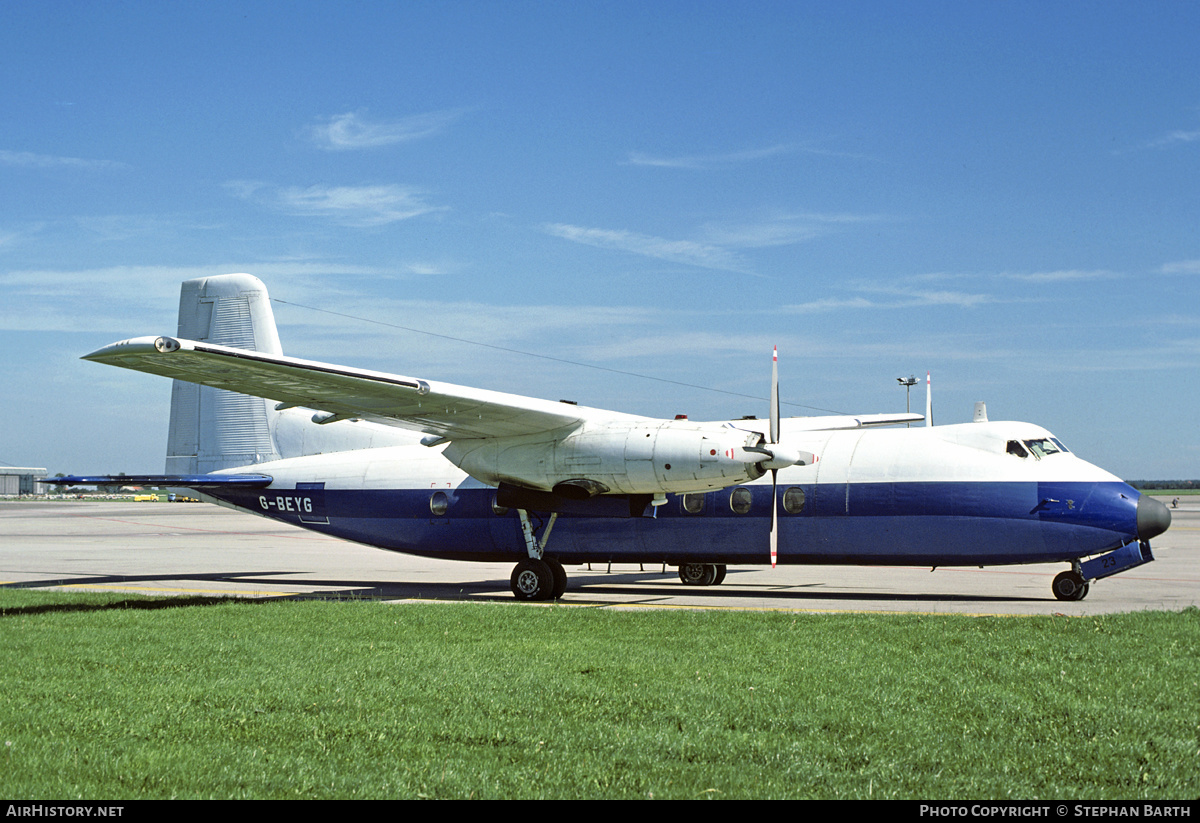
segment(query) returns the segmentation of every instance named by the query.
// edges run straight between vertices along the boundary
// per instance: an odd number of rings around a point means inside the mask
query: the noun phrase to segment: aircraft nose
[[[1139,539],[1144,541],[1163,533],[1167,530],[1171,522],[1171,515],[1169,509],[1159,501],[1152,498],[1143,493],[1138,499],[1137,508],[1137,530]]]

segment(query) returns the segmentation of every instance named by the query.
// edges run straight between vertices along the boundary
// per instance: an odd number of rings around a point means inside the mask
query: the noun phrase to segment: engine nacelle
[[[740,430],[724,424],[678,420],[586,427],[556,439],[540,436],[451,441],[443,455],[476,479],[494,486],[503,483],[551,492],[575,499],[586,499],[601,494],[649,494],[699,492],[757,479],[763,475],[762,456],[745,450],[761,442],[761,433]]]

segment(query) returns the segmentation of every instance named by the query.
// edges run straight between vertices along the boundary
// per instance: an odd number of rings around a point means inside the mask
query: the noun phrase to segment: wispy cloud
[[[367,149],[431,137],[441,132],[462,115],[463,110],[447,110],[418,114],[387,121],[371,121],[361,112],[352,112],[336,115],[321,123],[310,127],[306,130],[307,136],[319,148],[330,151],[342,151]]]
[[[544,225],[544,230],[549,234],[581,244],[627,252],[657,259],[709,269],[747,273],[752,273],[748,264],[736,254],[718,245],[687,240],[672,240],[621,230],[611,230],[583,227],[560,223]]]
[[[863,297],[854,297],[852,298],[824,298],[804,303],[789,305],[782,307],[785,312],[800,314],[816,314],[847,309],[870,309],[883,307],[879,304]]]
[[[1200,141],[1200,130],[1187,131],[1185,130],[1173,130],[1160,137],[1150,141],[1146,145],[1150,148],[1162,148],[1183,143],[1189,143]]]
[[[275,210],[299,216],[327,218],[341,225],[356,227],[375,227],[405,220],[433,212],[444,211],[445,207],[432,206],[424,200],[424,192],[415,188],[399,185],[278,187],[252,181],[232,181],[225,184],[227,190],[241,199],[259,203]]]
[[[1062,284],[1086,284],[1100,281],[1121,279],[1125,275],[1108,270],[1055,270],[1042,272],[977,274],[973,273],[927,273],[877,282],[862,280],[846,284],[846,288],[858,295],[849,297],[829,297],[783,307],[791,313],[821,313],[845,310],[890,310],[945,306],[973,309],[983,305],[1033,303],[1050,299],[1028,290],[1013,291],[1012,283],[1046,286]],[[954,284],[968,282],[996,286],[996,293],[955,288]],[[1195,261],[1196,270],[1200,272],[1200,261]]]
[[[1163,274],[1200,274],[1200,259],[1192,260],[1177,261],[1165,264],[1162,268]]]
[[[673,156],[657,156],[642,152],[631,152],[623,164],[629,165],[699,170],[738,164],[795,152],[796,148],[785,143],[773,146],[734,152],[697,155]]]
[[[833,157],[849,157],[865,159],[864,155],[844,152],[798,143],[782,143],[760,148],[747,149],[738,151],[685,155],[660,155],[639,151],[631,151],[622,163],[626,165],[693,170],[708,170],[744,164],[774,157],[798,154],[806,154]]]
[[[0,150],[0,165],[12,167],[34,169],[74,169],[100,171],[127,168],[126,164],[108,160],[99,160],[71,157],[48,155],[20,151]]]
[[[561,223],[543,225],[543,230],[552,235],[586,245],[622,251],[662,260],[710,269],[750,274],[756,274],[752,265],[739,252],[743,250],[783,246],[804,242],[828,233],[837,225],[877,220],[882,218],[844,214],[782,213],[766,215],[760,219],[741,222],[707,223],[698,230],[696,239],[674,240],[629,231],[584,227]]]
[[[1082,282],[1117,279],[1122,276],[1114,272],[1105,270],[1058,270],[1056,271],[1021,273],[1007,273],[1000,276],[1004,278],[1023,282],[1040,284],[1070,282]]]
[[[709,223],[704,226],[704,235],[707,241],[721,246],[740,248],[758,248],[790,245],[806,241],[827,234],[837,226],[882,220],[876,216],[845,214],[825,214],[806,212],[771,214],[754,221],[735,223]]]
[[[827,298],[781,307],[785,312],[803,314],[822,313],[844,310],[891,310],[946,306],[972,309],[982,305],[1001,303],[1026,302],[1028,298],[1009,298],[983,293],[943,289],[939,290],[896,287],[860,286],[858,291],[881,296],[875,297],[860,296],[844,298]]]

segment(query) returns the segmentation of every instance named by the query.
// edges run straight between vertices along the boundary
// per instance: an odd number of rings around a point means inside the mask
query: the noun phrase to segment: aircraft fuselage
[[[785,469],[779,473],[779,563],[982,565],[1069,561],[1105,552],[1148,537],[1145,511],[1139,531],[1139,492],[1111,474],[1058,447],[1038,457],[1028,445],[1020,457],[1009,443],[1056,443],[1046,430],[1020,423],[986,423],[930,428],[827,431],[796,435],[799,445],[821,456],[818,464]],[[517,512],[496,507],[496,489],[476,481],[443,458],[436,447],[395,446],[289,459],[254,465],[253,470],[274,478],[266,489],[218,489],[205,492],[224,504],[383,549],[449,559],[497,561],[519,559],[526,553]],[[544,552],[564,563],[607,562],[766,564],[772,488],[769,477],[713,491],[667,496],[666,502],[637,517],[560,516]],[[547,520],[534,512],[536,527]]]

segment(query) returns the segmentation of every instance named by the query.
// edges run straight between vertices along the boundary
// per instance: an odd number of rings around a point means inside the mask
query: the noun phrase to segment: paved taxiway
[[[417,558],[356,545],[262,518],[206,504],[57,501],[0,502],[0,586],[136,592],[152,595],[299,596],[361,596],[386,600],[511,601],[509,563],[465,563]],[[711,588],[687,588],[680,583],[673,568],[634,565],[567,567],[571,582],[563,603],[588,606],[771,609],[779,610],[1081,615],[1149,610],[1180,610],[1200,603],[1200,497],[1182,497],[1169,531],[1152,542],[1156,561],[1094,584],[1084,602],[1066,603],[1053,599],[1049,583],[1066,564],[978,568],[849,567],[829,566],[730,567],[725,583]]]

